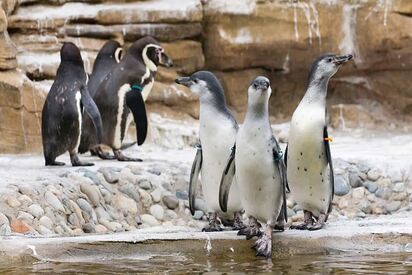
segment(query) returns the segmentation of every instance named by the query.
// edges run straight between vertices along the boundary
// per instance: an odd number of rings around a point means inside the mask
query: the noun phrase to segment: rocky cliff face
[[[80,48],[87,68],[90,72],[97,52],[107,39],[116,39],[122,43],[127,44],[145,35],[151,35],[161,41],[176,63],[175,69],[161,69],[156,84],[148,100],[149,110],[172,115],[198,117],[198,105],[195,98],[187,90],[173,83],[176,76],[185,75],[204,68],[214,71],[221,79],[227,94],[228,102],[241,119],[246,107],[246,88],[250,80],[261,73],[272,80],[273,92],[271,103],[271,113],[277,121],[287,121],[304,93],[308,70],[312,61],[319,55],[326,52],[353,53],[356,60],[343,68],[330,83],[329,94],[329,111],[333,127],[381,127],[390,128],[403,127],[412,118],[412,2],[407,0],[289,0],[208,0],[178,0],[119,1],[19,0],[3,0],[0,12],[0,152],[26,152],[41,149],[40,126],[42,105],[60,62],[59,53],[62,41],[72,41]]]

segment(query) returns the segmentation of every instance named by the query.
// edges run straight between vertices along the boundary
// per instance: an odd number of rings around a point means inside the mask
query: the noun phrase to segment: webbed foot
[[[309,229],[307,228],[310,226],[312,226],[314,221],[313,222],[312,213],[310,211],[304,210],[304,222],[300,224],[296,225],[292,225],[291,224],[290,229],[303,230]]]
[[[272,226],[268,225],[267,225],[264,233],[255,243],[252,248],[256,249],[256,256],[263,256],[269,259],[272,255],[272,230],[273,230]]]
[[[232,226],[232,230],[240,230],[246,227],[246,226],[243,222],[241,218],[242,214],[241,211],[236,211],[234,214],[234,221]]]
[[[118,161],[123,161],[138,162],[142,162],[143,160],[139,158],[133,158],[125,156],[121,150],[120,149],[118,150],[113,150],[115,157]]]
[[[222,231],[219,220],[218,221],[217,214],[215,213],[209,213],[209,224],[202,229],[202,232],[211,232]]]
[[[238,231],[237,235],[245,235],[247,240],[248,240],[255,236],[259,237],[263,234],[262,233],[260,230],[261,226],[259,222],[253,217],[249,217],[249,225],[243,228]]]
[[[311,231],[319,230],[322,229],[325,223],[325,221],[327,218],[328,217],[324,214],[321,214],[318,219],[314,224],[308,226],[307,229]]]
[[[108,152],[104,152],[103,150],[100,146],[98,147],[90,150],[91,154],[94,155],[98,156],[100,159],[107,160],[112,160],[117,158],[114,156],[109,154]]]
[[[53,161],[46,161],[45,165],[48,166],[63,166],[66,164],[63,162],[55,161],[55,160]]]
[[[80,161],[80,160],[77,154],[71,154],[70,157],[72,165],[73,166],[75,167],[80,166],[94,166],[94,164],[92,163]]]

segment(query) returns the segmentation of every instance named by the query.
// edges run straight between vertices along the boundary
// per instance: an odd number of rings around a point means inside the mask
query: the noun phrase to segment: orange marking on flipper
[[[325,138],[324,137],[324,141],[333,142],[333,138],[329,137]]]

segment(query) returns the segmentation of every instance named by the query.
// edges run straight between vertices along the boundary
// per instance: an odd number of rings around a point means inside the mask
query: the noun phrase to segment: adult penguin
[[[162,46],[153,38],[148,36],[138,40],[132,44],[125,55],[120,62],[104,80],[99,86],[94,97],[96,103],[101,113],[103,124],[103,139],[102,144],[111,147],[117,160],[122,161],[143,161],[138,158],[131,158],[124,155],[121,149],[121,145],[133,116],[136,125],[138,146],[143,144],[146,138],[147,132],[147,119],[144,101],[148,96],[153,86],[158,66],[163,65],[168,67],[172,66],[172,60],[166,55]],[[82,141],[79,151],[83,153],[99,145],[95,137]],[[85,122],[85,127],[91,128],[91,121],[87,119]]]
[[[352,59],[352,55],[339,55],[329,54],[320,57],[313,63],[309,76],[309,83],[305,95],[294,112],[292,118],[290,125],[289,143],[287,149],[287,173],[290,190],[293,197],[296,201],[304,210],[304,221],[302,224],[291,226],[292,229],[301,229],[317,230],[322,228],[327,220],[328,216],[332,209],[332,203],[334,192],[334,177],[332,160],[327,129],[326,114],[326,102],[327,88],[329,80],[338,70],[342,64]]]
[[[64,163],[56,161],[57,157],[69,150],[71,162],[73,166],[90,166],[94,164],[80,161],[78,155],[83,115],[82,114],[82,106],[91,120],[98,141],[102,141],[102,123],[99,111],[90,95],[86,84],[87,76],[79,49],[72,43],[64,43],[60,53],[61,58],[61,62],[57,71],[55,80],[49,92],[42,110],[42,136],[44,156],[46,165],[64,165]]]

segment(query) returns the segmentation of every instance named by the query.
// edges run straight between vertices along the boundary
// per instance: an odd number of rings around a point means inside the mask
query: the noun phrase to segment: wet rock
[[[364,184],[364,185],[370,193],[375,193],[377,191],[378,187],[377,183],[375,182],[370,181],[366,181]]]
[[[103,196],[105,203],[110,203],[112,198],[112,193],[105,189],[101,189],[100,191]]]
[[[161,200],[161,190],[158,188],[157,188],[149,194],[151,195],[151,196],[154,203],[159,203]]]
[[[106,211],[103,207],[100,206],[96,208],[95,211],[98,218],[98,220],[104,219],[111,222],[112,218]]]
[[[80,190],[86,195],[91,203],[94,207],[98,206],[100,203],[100,198],[102,198],[102,196],[98,187],[94,185],[91,185],[87,183],[82,183],[80,186]]]
[[[4,224],[0,226],[0,236],[7,236],[11,235],[11,228],[9,224]]]
[[[166,206],[167,207],[172,210],[177,208],[179,205],[179,201],[176,197],[172,196],[164,196],[163,198],[163,202]]]
[[[66,199],[63,199],[63,202],[65,206],[70,210],[68,211],[75,213],[80,223],[81,224],[85,223],[82,213],[82,211],[81,209],[74,201]]]
[[[76,214],[74,213],[73,213],[69,215],[68,220],[69,223],[74,226],[79,227],[81,226],[81,224]]]
[[[396,183],[393,187],[393,191],[398,193],[406,191],[405,190],[405,184],[403,182],[400,182]]]
[[[354,188],[361,187],[363,184],[362,180],[358,173],[356,173],[350,172],[348,178],[349,176],[349,182],[351,187]]]
[[[99,185],[100,185],[100,180],[97,173],[93,171],[87,170],[89,169],[84,169],[83,172],[83,176],[91,180],[94,184]]]
[[[96,232],[95,225],[92,223],[87,223],[83,225],[82,228],[83,232],[86,233],[94,233]]]
[[[13,219],[10,225],[12,232],[18,233],[22,233],[23,234],[29,232],[31,229],[29,225],[23,220]]]
[[[353,189],[352,193],[352,197],[355,199],[362,199],[365,195],[365,189],[361,188],[355,188],[357,189]]]
[[[17,208],[21,206],[21,202],[16,198],[12,196],[8,196],[10,197],[7,197],[6,201],[9,206],[13,208]]]
[[[39,219],[39,224],[42,225],[51,230],[53,227],[53,222],[48,216],[44,216]]]
[[[347,181],[343,175],[338,175],[335,177],[334,186],[334,191],[335,195],[339,196],[343,196],[349,193],[350,189],[350,187]]]
[[[139,187],[145,190],[149,190],[152,189],[152,185],[150,181],[146,179],[140,179],[138,182]]]
[[[139,193],[143,207],[147,209],[149,209],[152,204],[152,198],[150,194],[144,190],[143,189],[139,189]]]
[[[119,194],[113,196],[113,204],[117,209],[123,213],[126,213],[137,214],[138,212],[137,206],[135,201],[123,195]]]
[[[60,201],[51,191],[47,191],[45,194],[45,198],[46,202],[50,205],[57,211],[63,213],[65,212],[65,210],[62,203]]]
[[[28,212],[32,215],[37,218],[39,218],[44,215],[44,211],[42,207],[40,205],[36,204],[33,204],[28,207]]]
[[[150,226],[156,226],[160,225],[159,221],[154,217],[151,215],[147,214],[143,214],[142,216],[141,214],[141,219],[143,224]]]
[[[374,168],[370,170],[367,174],[369,180],[374,181],[378,180],[379,179],[381,175],[381,171],[377,168]]]
[[[168,209],[166,209],[164,215],[164,220],[173,220],[177,219],[178,215],[172,210]]]
[[[100,224],[98,226],[97,224],[95,228],[96,232],[96,233],[103,234],[107,233],[108,231],[108,229],[104,226]]]
[[[385,206],[386,210],[391,213],[395,212],[400,209],[401,205],[402,205],[400,201],[394,201],[387,203]]]
[[[110,167],[102,167],[97,171],[103,174],[105,180],[110,183],[113,184],[118,182],[119,181],[119,177],[118,173],[116,173],[114,169]]]
[[[37,229],[40,234],[45,235],[50,235],[54,233],[48,228],[42,225],[39,225],[39,227]]]
[[[377,188],[379,189],[375,192],[375,196],[379,198],[382,198],[386,200],[389,199],[392,193],[392,190],[391,189],[387,187],[382,187],[384,188]]]
[[[183,200],[187,200],[189,199],[188,192],[185,190],[181,191],[180,190],[176,191],[176,197],[179,199]]]
[[[204,214],[203,211],[199,210],[196,210],[193,216],[194,219],[197,220],[201,220]]]
[[[160,221],[163,220],[164,216],[164,210],[161,205],[155,204],[150,207],[150,214],[156,218],[156,219]]]
[[[127,168],[123,168],[125,169],[122,169],[119,175],[119,183],[122,184],[133,183],[133,185],[136,181],[136,176]]]
[[[86,213],[87,213],[90,218],[92,218],[95,223],[97,222],[97,217],[95,212],[92,207],[87,200],[83,199],[84,198],[79,198],[77,201],[77,203],[81,210],[82,210]]]
[[[140,197],[134,185],[130,183],[129,183],[125,185],[124,185],[119,188],[120,191],[125,194],[136,202],[138,202],[140,201]]]
[[[62,221],[60,221],[59,224],[59,226],[63,229],[64,233],[69,235],[73,235],[73,232],[71,228],[67,226],[66,222]]]

